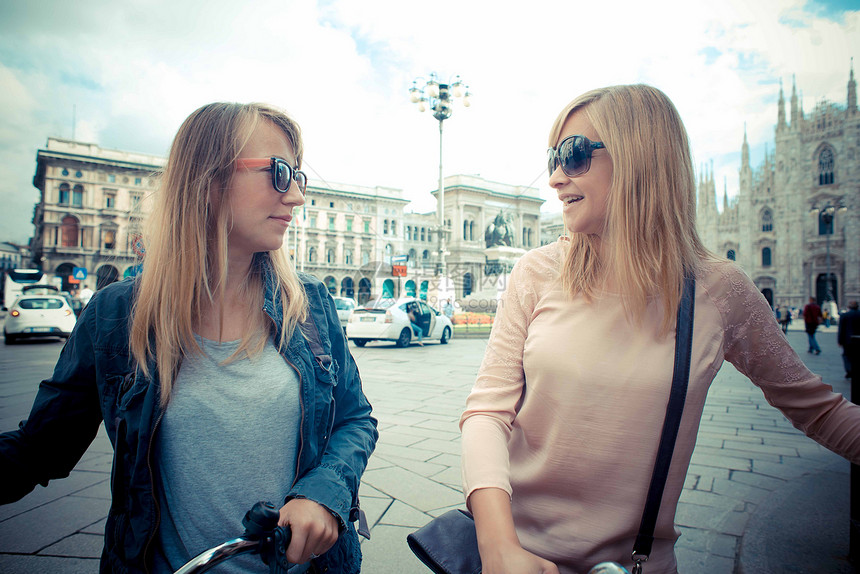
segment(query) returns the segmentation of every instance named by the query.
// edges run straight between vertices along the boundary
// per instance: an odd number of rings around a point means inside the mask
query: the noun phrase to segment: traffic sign
[[[408,255],[396,255],[391,257],[391,259],[392,263],[406,263],[408,260]]]
[[[74,267],[72,271],[72,277],[79,280],[83,280],[87,278],[87,269],[82,267]]]
[[[407,277],[407,266],[403,265],[392,265],[392,276],[397,277]]]

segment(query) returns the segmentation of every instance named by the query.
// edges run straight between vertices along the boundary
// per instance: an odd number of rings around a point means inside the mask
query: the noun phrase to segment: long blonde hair
[[[713,257],[703,246],[696,228],[695,177],[687,134],[676,108],[663,92],[651,86],[638,84],[613,86],[589,91],[570,102],[556,118],[549,135],[550,148],[556,145],[565,122],[572,114],[580,112],[586,116],[611,157],[613,171],[607,208],[607,223],[601,240],[602,258],[597,249],[597,237],[581,233],[573,234],[562,267],[562,286],[572,295],[580,294],[590,300],[609,276],[622,290],[622,299],[628,316],[641,321],[650,297],[662,298],[665,311],[660,331],[664,335],[673,328],[685,270],[695,274],[699,269],[701,260]]]
[[[237,158],[260,122],[268,120],[283,131],[295,154],[299,168],[302,160],[302,140],[299,126],[283,112],[264,104],[212,103],[197,109],[183,123],[175,138],[153,199],[153,208],[144,228],[145,255],[131,319],[129,347],[133,358],[145,375],[152,376],[149,364],[153,359],[160,379],[162,407],[168,404],[182,358],[202,351],[194,338],[193,327],[204,311],[221,298],[227,278],[227,241],[231,220],[228,196]],[[256,254],[251,270],[242,285],[243,296],[257,312],[234,355],[259,353],[264,348],[270,327],[262,311],[264,299],[263,268],[270,268],[274,277],[272,291],[281,297],[274,302],[283,310],[279,347],[285,346],[299,322],[306,318],[306,297],[303,287],[283,249]]]

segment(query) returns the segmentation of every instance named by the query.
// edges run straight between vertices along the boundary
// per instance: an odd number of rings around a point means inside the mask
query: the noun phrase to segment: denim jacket
[[[29,417],[17,430],[0,435],[0,465],[4,469],[0,503],[9,503],[29,493],[38,484],[46,485],[49,480],[67,477],[93,440],[103,420],[115,453],[111,478],[112,502],[107,521],[100,572],[133,573],[150,572],[160,514],[155,482],[157,460],[151,454],[162,414],[158,377],[146,378],[133,364],[128,348],[129,318],[136,283],[130,279],[109,286],[97,292],[83,312],[56,365],[53,375],[41,384]],[[293,498],[307,498],[321,504],[337,516],[341,531],[337,543],[314,563],[323,572],[351,573],[360,571],[360,546],[353,523],[359,516],[357,493],[360,479],[378,436],[370,405],[362,391],[358,369],[347,347],[333,300],[322,283],[311,275],[299,274],[309,301],[309,318],[318,328],[323,352],[313,353],[299,328],[281,354],[297,372],[301,388],[301,415],[297,479],[281,503]],[[272,319],[272,338],[279,340],[282,313],[270,270],[262,266],[266,289],[264,311]]]

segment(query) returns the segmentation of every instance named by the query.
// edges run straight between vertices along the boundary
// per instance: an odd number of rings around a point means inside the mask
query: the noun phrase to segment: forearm
[[[555,564],[522,548],[515,530],[511,508],[511,501],[507,492],[498,488],[482,488],[474,491],[468,501],[473,513],[475,520],[479,551],[482,563],[482,571],[486,574],[560,574]]]
[[[519,541],[515,530],[511,508],[511,501],[507,492],[498,488],[481,488],[473,492],[469,498],[468,503],[475,519],[479,550],[482,556],[486,555],[503,547],[519,546]]]

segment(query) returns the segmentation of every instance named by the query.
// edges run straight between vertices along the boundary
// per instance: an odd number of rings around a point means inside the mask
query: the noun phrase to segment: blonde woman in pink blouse
[[[672,378],[675,322],[685,268],[693,272],[697,280],[691,368],[686,403],[657,522],[653,550],[644,570],[647,574],[676,573],[674,515],[693,450],[708,387],[726,359],[763,390],[766,399],[812,439],[855,463],[860,463],[860,411],[809,371],[790,347],[762,294],[737,266],[706,251],[695,228],[695,182],[687,134],[675,107],[661,91],[643,84],[596,89],[577,98],[562,110],[550,131],[550,182],[562,204],[567,238],[529,252],[516,264],[499,308],[482,365],[462,418],[464,492],[475,519],[484,574],[583,573],[598,563],[611,560],[632,568],[630,554],[638,529],[661,433]]]

